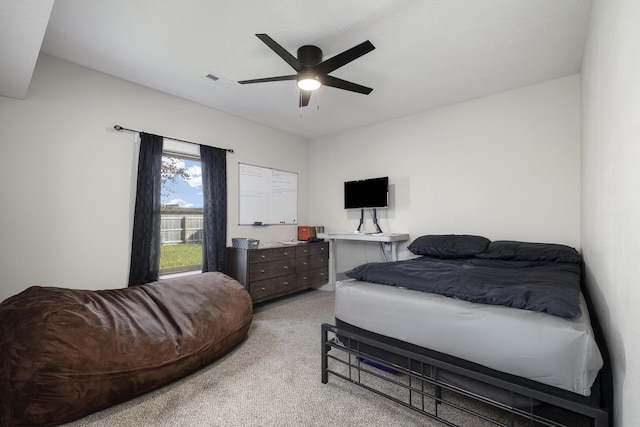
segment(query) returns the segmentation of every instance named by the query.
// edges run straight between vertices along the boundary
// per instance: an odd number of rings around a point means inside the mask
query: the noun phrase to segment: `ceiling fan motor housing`
[[[303,67],[312,67],[321,63],[322,61],[322,50],[316,46],[310,45],[305,45],[300,47],[297,51],[297,57],[299,61]]]

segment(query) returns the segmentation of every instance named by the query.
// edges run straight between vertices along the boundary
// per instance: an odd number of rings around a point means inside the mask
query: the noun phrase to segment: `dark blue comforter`
[[[477,303],[499,305],[542,312],[566,318],[574,318],[580,316],[580,286],[581,268],[580,264],[548,262],[511,261],[473,258],[457,259],[441,259],[424,256],[419,258],[404,261],[366,264],[357,267],[347,272],[348,276],[359,280],[440,294]]]

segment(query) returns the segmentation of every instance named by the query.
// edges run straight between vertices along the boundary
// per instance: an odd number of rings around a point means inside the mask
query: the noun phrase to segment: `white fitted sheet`
[[[336,290],[335,317],[354,326],[486,366],[499,371],[523,377],[586,396],[590,396],[590,390],[603,361],[594,338],[585,301],[581,294],[582,315],[574,319],[567,319],[544,313],[501,306],[478,304],[435,294],[353,280],[337,282]]]

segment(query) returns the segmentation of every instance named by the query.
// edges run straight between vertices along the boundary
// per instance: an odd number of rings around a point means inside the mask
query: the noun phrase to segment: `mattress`
[[[470,361],[503,372],[522,377],[589,397],[594,380],[604,363],[595,341],[584,297],[580,295],[582,315],[572,320],[545,313],[502,306],[480,304],[461,300],[441,295],[360,281],[352,279],[336,283],[335,318],[366,330]]]

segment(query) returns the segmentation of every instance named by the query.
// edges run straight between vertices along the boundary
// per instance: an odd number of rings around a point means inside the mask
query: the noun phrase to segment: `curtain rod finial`
[[[119,131],[123,129],[122,128],[120,125],[116,125],[115,124],[114,129]]]

